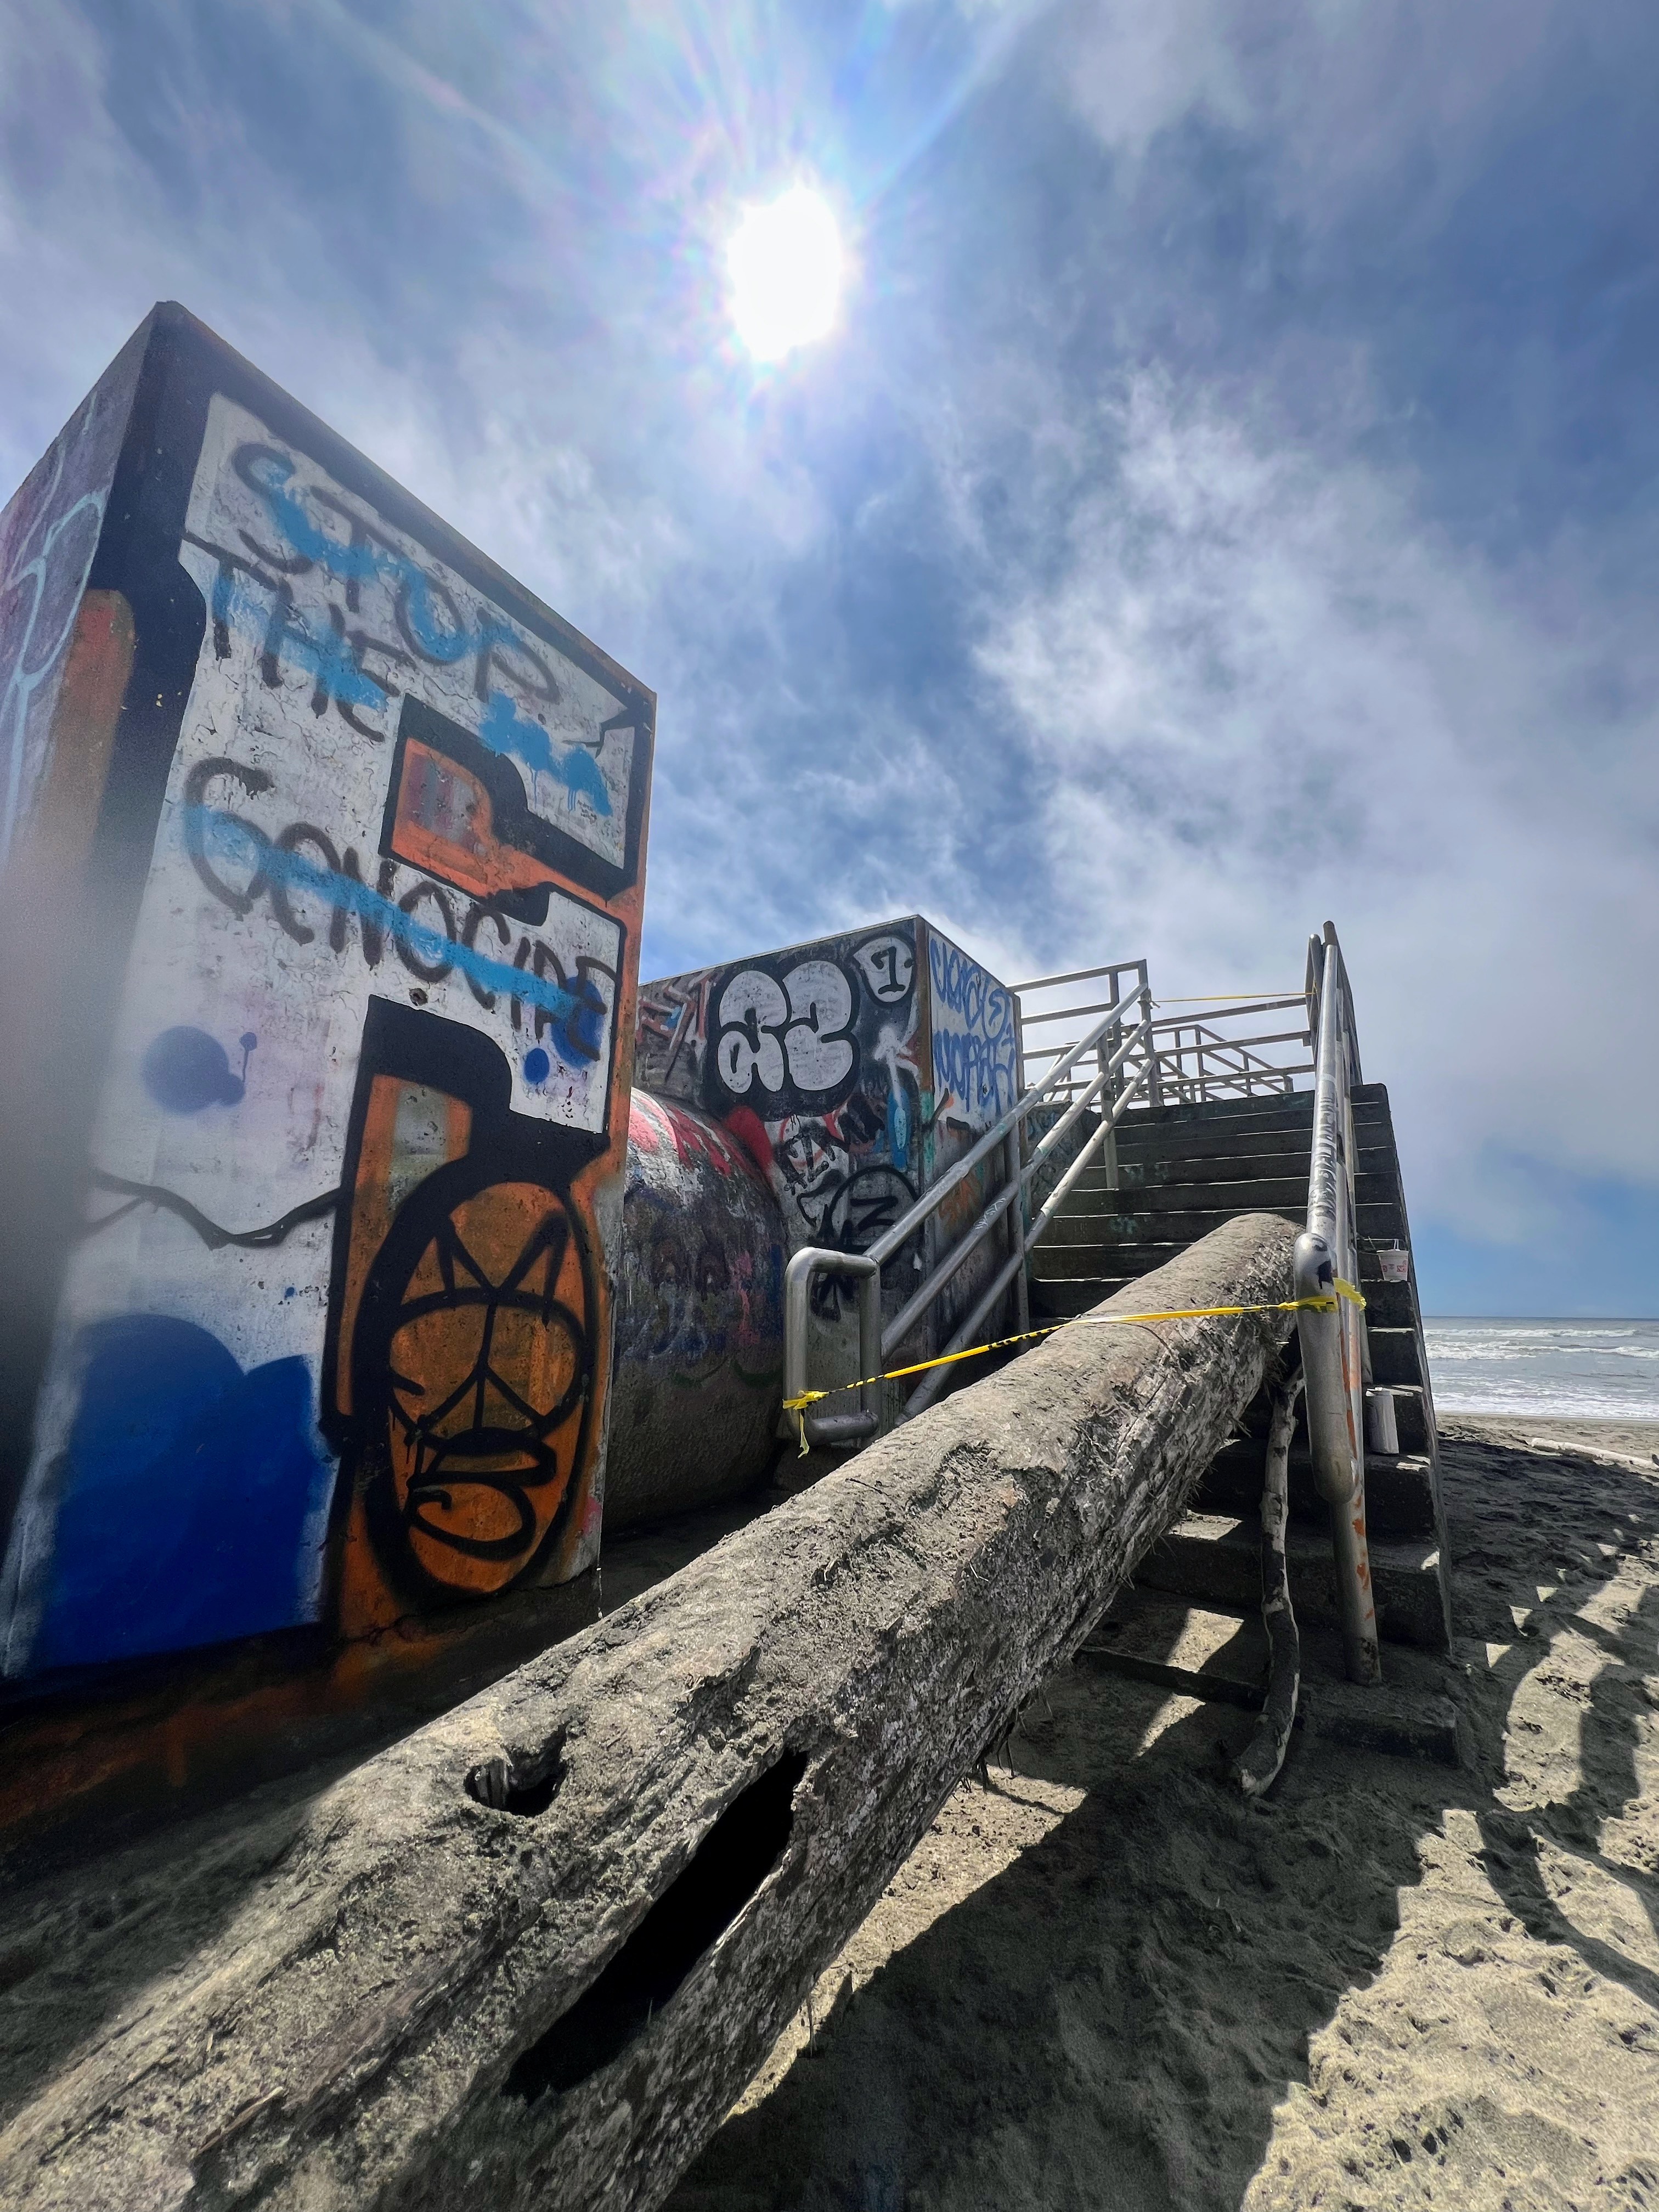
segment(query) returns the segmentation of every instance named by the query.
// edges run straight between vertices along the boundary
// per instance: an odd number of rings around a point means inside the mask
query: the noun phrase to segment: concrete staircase
[[[1160,1265],[1197,1238],[1237,1214],[1268,1211],[1304,1225],[1314,1094],[1304,1092],[1131,1112],[1118,1130],[1116,1188],[1104,1167],[1085,1171],[1030,1259],[1033,1318],[1080,1314]],[[1378,1626],[1383,1640],[1444,1650],[1450,1641],[1449,1598],[1436,1431],[1415,1277],[1399,1285],[1382,1283],[1376,1247],[1411,1242],[1386,1088],[1368,1084],[1354,1089],[1358,1224],[1373,1383],[1393,1392],[1400,1452],[1367,1452],[1367,1520]],[[1245,1613],[1260,1603],[1259,1510],[1267,1425],[1266,1401],[1258,1401],[1207,1471],[1190,1511],[1143,1563],[1140,1586],[1221,1609]],[[1291,1595],[1299,1617],[1312,1626],[1337,1619],[1328,1508],[1316,1492],[1304,1436],[1299,1427],[1290,1464]]]

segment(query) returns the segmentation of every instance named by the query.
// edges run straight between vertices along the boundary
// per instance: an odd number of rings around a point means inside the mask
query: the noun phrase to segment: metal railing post
[[[1122,1041],[1121,1022],[1103,1038],[1097,1050],[1098,1064],[1108,1078],[1101,1097],[1108,1116],[1118,1094],[1118,1084],[1107,1067],[1111,1050]],[[1120,1187],[1115,1121],[1108,1121],[1109,1132],[1101,1154],[1107,1188],[1115,1192]],[[1114,1006],[1120,1003],[1118,980],[1115,971],[1109,976],[1109,999]]]
[[[1163,1093],[1160,1066],[1154,1037],[1149,1033],[1147,1045],[1149,1065],[1147,1081],[1148,1104],[1154,1109],[1161,1109],[1164,1103]],[[1138,993],[1144,1013],[1150,1023],[1152,1009],[1147,963],[1143,960],[1137,963]]]
[[[1331,1300],[1330,1306],[1298,1313],[1310,1451],[1317,1486],[1329,1504],[1346,1668],[1354,1681],[1371,1685],[1382,1679],[1365,1525],[1363,1368],[1358,1309],[1338,1291],[1340,1282],[1352,1283],[1355,1266],[1353,1201],[1347,1140],[1348,1023],[1334,929],[1327,923],[1319,992],[1316,1083],[1307,1227],[1296,1241],[1294,1260],[1295,1296]]]
[[[1017,1326],[1022,1334],[1030,1329],[1030,1271],[1024,1263],[1024,1243],[1029,1215],[1027,1188],[1024,1176],[1028,1132],[1025,1117],[1018,1118],[1010,1133],[1012,1173],[1018,1182],[1019,1192],[1012,1231],[1023,1261],[1018,1276]],[[1011,993],[1014,1015],[1016,1048],[1016,1097],[1023,1099],[1027,1090],[1024,1040],[1024,1012],[1020,994]]]
[[[808,1247],[793,1255],[785,1275],[785,1400],[799,1397],[809,1388],[806,1370],[811,1290],[813,1278],[821,1272],[854,1276],[859,1280],[859,1352],[860,1409],[856,1413],[823,1414],[805,1407],[799,1415],[805,1443],[815,1447],[860,1443],[876,1434],[880,1425],[880,1383],[872,1382],[882,1367],[879,1263],[866,1255]]]
[[[1015,1279],[1016,1303],[1016,1331],[1023,1336],[1030,1328],[1029,1272],[1025,1265],[1025,1243],[1029,1207],[1023,1171],[1023,1123],[1010,1131],[1005,1147],[1004,1164],[1006,1182],[1013,1184],[1019,1191],[1018,1199],[1009,1210],[1011,1251],[1018,1256],[1020,1263]]]

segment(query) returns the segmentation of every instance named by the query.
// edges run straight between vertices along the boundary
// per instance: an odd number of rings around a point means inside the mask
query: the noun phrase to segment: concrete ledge
[[[186,2203],[318,2212],[362,2207],[654,2207],[714,2129],[823,1966],[866,1912],[954,1785],[1058,1660],[1072,1653],[1185,1498],[1261,1382],[1290,1319],[1275,1316],[1122,1328],[1079,1327],[946,1401],[609,1617],[288,1813],[60,1882],[30,1901],[27,1946],[1,2006],[15,2065],[0,2089],[0,2197],[10,2212],[157,2212]],[[1234,1221],[1145,1285],[1163,1308],[1273,1299],[1286,1293],[1291,1232],[1271,1216]],[[66,2055],[56,2071],[30,2071],[46,2021]]]

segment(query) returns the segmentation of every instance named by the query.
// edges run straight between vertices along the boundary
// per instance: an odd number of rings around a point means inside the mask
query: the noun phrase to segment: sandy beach
[[[1052,1679],[989,1775],[962,1784],[671,2203],[674,2212],[1148,2212],[1445,2204],[1516,2212],[1659,2205],[1659,1425],[1454,1417],[1442,1429],[1458,1637],[1449,1662],[1387,1650],[1391,1680],[1443,1691],[1461,1709],[1468,1759],[1462,1771],[1356,1751],[1300,1730],[1272,1797],[1249,1811],[1228,1774],[1250,1717],[1077,1666]]]

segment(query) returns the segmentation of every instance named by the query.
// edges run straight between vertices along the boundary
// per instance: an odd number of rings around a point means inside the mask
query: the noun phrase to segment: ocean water
[[[1435,1404],[1441,1412],[1659,1422],[1659,1321],[1577,1320],[1425,1319],[1424,1325]]]

